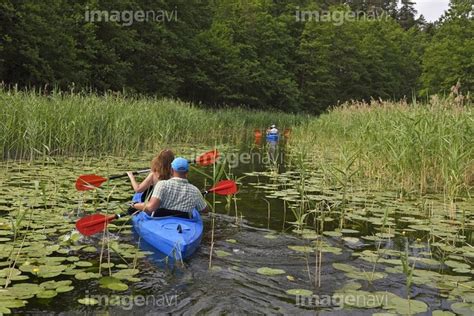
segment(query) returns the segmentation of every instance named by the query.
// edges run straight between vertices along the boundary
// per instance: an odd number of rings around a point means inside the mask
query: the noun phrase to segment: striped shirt
[[[164,209],[186,212],[190,212],[195,208],[199,211],[206,209],[206,203],[200,191],[193,185],[189,183],[187,179],[177,178],[179,177],[174,177],[168,180],[159,181],[155,186],[151,197],[159,198],[160,202],[159,208]]]

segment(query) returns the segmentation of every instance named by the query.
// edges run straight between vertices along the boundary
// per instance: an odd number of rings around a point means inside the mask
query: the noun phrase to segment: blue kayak
[[[162,253],[177,260],[181,260],[190,256],[196,251],[200,244],[203,233],[203,223],[199,213],[196,209],[192,211],[193,219],[188,219],[170,216],[162,217],[151,217],[143,211],[132,217],[132,220],[135,231],[149,244]],[[138,193],[133,196],[132,202],[141,202],[141,193]]]
[[[266,136],[266,140],[269,141],[278,141],[279,139],[279,135],[277,134],[267,134]]]

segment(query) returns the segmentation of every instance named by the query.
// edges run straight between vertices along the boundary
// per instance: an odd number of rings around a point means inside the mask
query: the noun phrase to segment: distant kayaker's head
[[[170,179],[172,175],[171,164],[172,162],[175,158],[174,154],[171,150],[167,149],[164,149],[152,160],[151,165],[151,169],[154,174],[157,175],[159,180],[165,180]]]
[[[171,167],[173,171],[173,176],[186,177],[187,174],[189,170],[189,164],[186,158],[178,157],[174,159],[171,164]]]

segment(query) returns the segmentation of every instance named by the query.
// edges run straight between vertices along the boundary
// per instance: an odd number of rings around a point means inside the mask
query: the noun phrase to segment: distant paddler
[[[279,137],[279,133],[278,129],[277,129],[275,124],[273,124],[267,129],[266,134],[266,139],[269,141],[278,141]]]

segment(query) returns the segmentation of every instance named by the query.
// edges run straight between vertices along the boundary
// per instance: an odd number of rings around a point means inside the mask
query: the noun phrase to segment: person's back
[[[171,164],[172,173],[173,177],[171,179],[159,181],[155,186],[149,201],[141,203],[135,203],[131,206],[132,210],[142,210],[155,217],[172,216],[190,218],[194,208],[201,212],[206,209],[206,203],[199,190],[193,185],[188,182],[187,175],[189,168],[187,160],[178,156]]]
[[[275,125],[271,125],[270,129],[267,130],[267,134],[270,135],[278,135],[279,132]]]
[[[195,207],[198,211],[202,211],[206,206],[205,202],[199,190],[193,185],[189,183],[187,179],[178,177],[174,177],[170,179],[158,182],[155,186],[152,196],[160,200],[160,210],[165,210],[185,212],[190,213]]]

